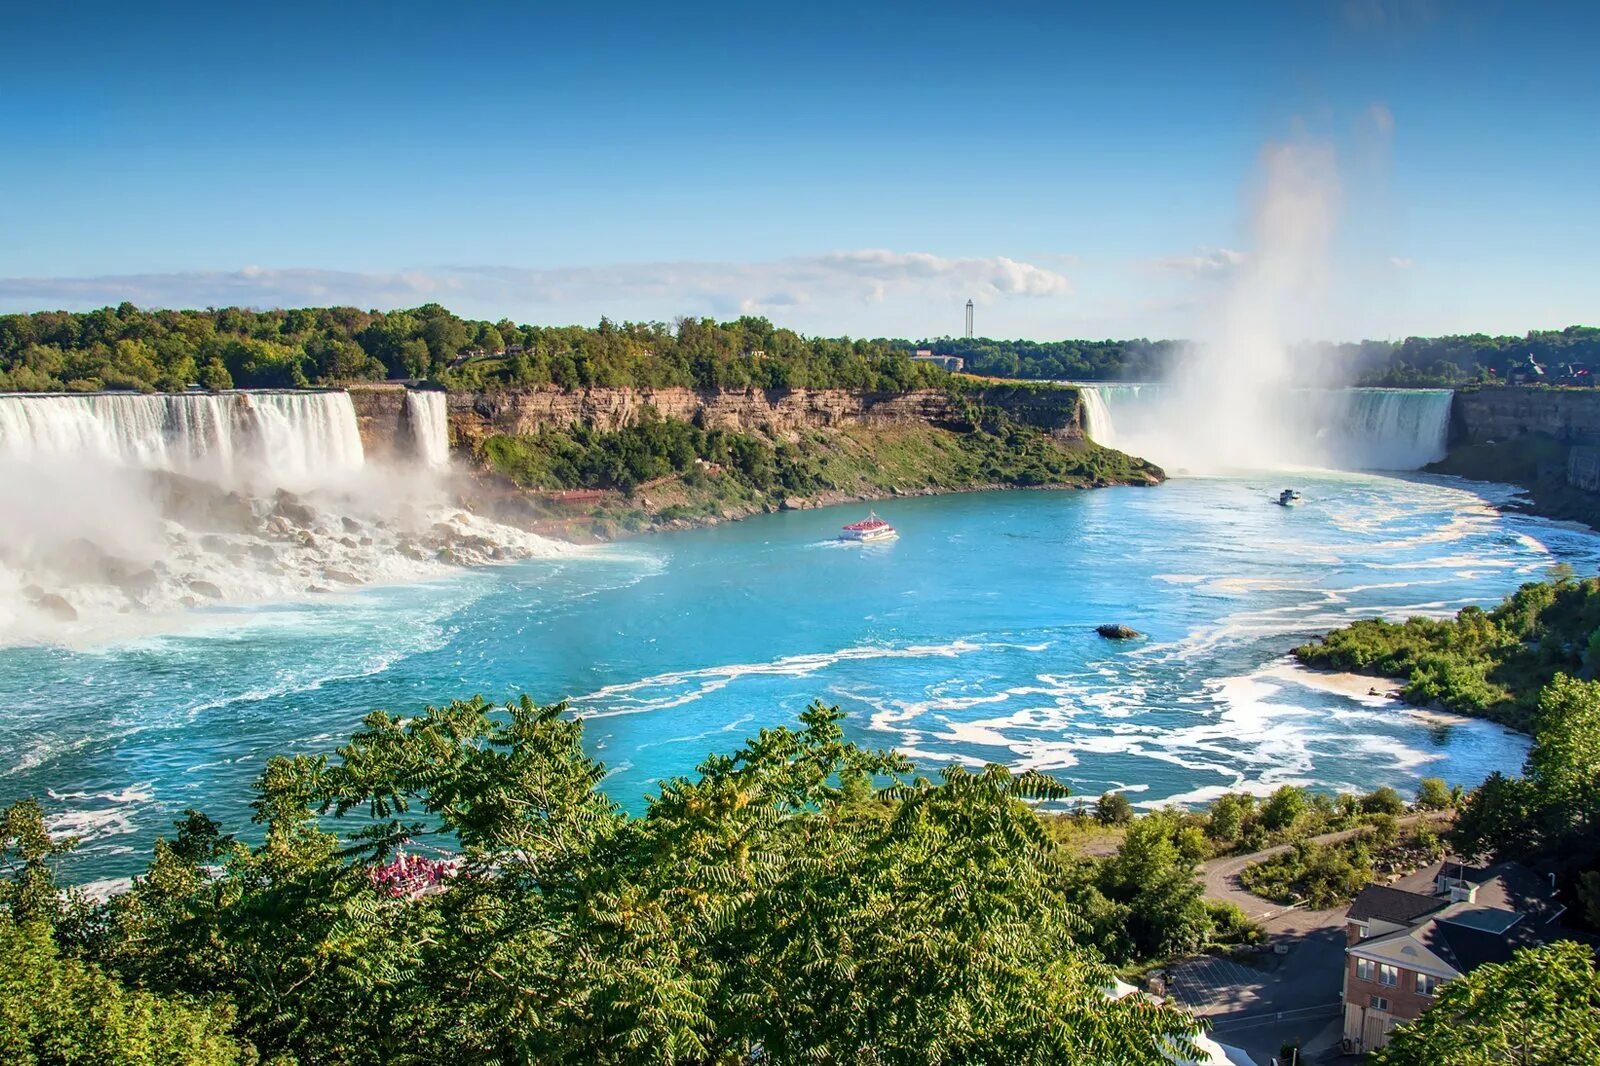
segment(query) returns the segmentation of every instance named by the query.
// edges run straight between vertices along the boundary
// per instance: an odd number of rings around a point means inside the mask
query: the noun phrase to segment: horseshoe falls
[[[1118,384],[1082,383],[1087,432],[1094,441],[1147,458],[1172,470],[1210,473],[1225,470],[1314,468],[1387,471],[1414,471],[1445,456],[1453,394],[1450,390],[1364,388],[1283,390],[1245,412],[1206,410],[1175,387],[1162,384]]]

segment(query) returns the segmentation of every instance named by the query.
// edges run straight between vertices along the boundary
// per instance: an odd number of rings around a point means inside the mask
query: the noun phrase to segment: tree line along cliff
[[[188,385],[285,388],[367,381],[429,379],[453,390],[554,385],[562,388],[613,387],[910,389],[935,385],[944,371],[913,356],[920,350],[964,359],[967,372],[983,376],[1032,379],[1151,380],[1165,376],[1184,358],[1189,345],[1179,340],[1008,340],[988,338],[868,339],[807,337],[752,315],[724,322],[684,316],[671,323],[602,321],[594,327],[523,325],[461,318],[438,304],[387,312],[338,307],[257,311],[235,307],[203,310],[145,310],[126,303],[89,312],[50,311],[0,316],[0,391],[180,390]],[[1374,385],[1452,385],[1505,377],[1531,357],[1545,364],[1600,363],[1600,329],[1573,326],[1518,336],[1469,335],[1297,346],[1293,354],[1303,385],[1345,380]]]

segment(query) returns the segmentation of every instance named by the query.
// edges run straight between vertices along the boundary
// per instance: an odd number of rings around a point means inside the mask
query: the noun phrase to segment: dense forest
[[[143,310],[128,303],[87,313],[43,312],[0,316],[0,390],[33,391],[123,389],[178,391],[193,383],[207,387],[300,387],[386,379],[430,379],[450,387],[491,389],[510,386],[831,387],[895,391],[947,382],[944,371],[910,357],[919,349],[962,357],[969,374],[1035,379],[1152,380],[1163,376],[1187,351],[1183,341],[1111,340],[1016,341],[952,338],[925,340],[805,337],[756,316],[721,322],[687,317],[670,324],[600,322],[596,327],[548,327],[462,319],[437,304],[384,313],[345,307],[258,311],[234,307],[201,311]],[[1576,326],[1515,336],[1472,335],[1296,346],[1293,355],[1305,384],[1446,385],[1503,380],[1533,357],[1560,379],[1569,364],[1600,365],[1600,328]]]
[[[560,387],[621,386],[724,388],[840,387],[897,392],[949,381],[943,369],[912,360],[904,348],[887,342],[804,337],[751,316],[725,323],[685,318],[673,324],[600,322],[596,327],[545,327],[463,320],[436,304],[388,313],[336,308],[255,311],[237,308],[201,311],[145,311],[127,304],[88,313],[49,312],[0,316],[0,390],[28,391],[124,389],[178,391],[193,383],[207,387],[301,387],[387,379],[429,379],[458,388],[555,385]]]
[[[1567,363],[1590,365],[1600,374],[1600,328],[1572,326],[1560,331],[1532,331],[1522,336],[1463,335],[1384,341],[1300,344],[1291,349],[1291,362],[1305,369],[1295,377],[1302,384],[1351,383],[1374,386],[1450,386],[1507,379],[1513,371],[1523,368],[1530,357],[1549,369],[1553,379]],[[1038,342],[946,337],[913,345],[939,354],[963,357],[966,371],[979,375],[1048,379],[1149,381],[1160,379],[1184,358],[1187,345],[1178,341],[1127,340]]]

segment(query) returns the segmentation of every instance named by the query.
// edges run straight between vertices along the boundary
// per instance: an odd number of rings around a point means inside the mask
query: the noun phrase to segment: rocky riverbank
[[[1036,385],[984,385],[891,394],[844,390],[532,389],[450,394],[447,401],[451,445],[458,467],[471,469],[471,487],[464,497],[478,510],[543,534],[580,542],[707,525],[766,512],[914,495],[1007,488],[1075,488],[1158,484],[1166,475],[1154,465],[1091,442],[1084,433],[1081,398],[1074,388]],[[366,447],[381,455],[404,431],[404,404],[394,389],[352,392]]]

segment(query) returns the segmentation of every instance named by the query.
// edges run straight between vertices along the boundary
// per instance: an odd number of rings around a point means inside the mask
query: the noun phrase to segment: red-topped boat
[[[840,541],[865,543],[880,542],[894,539],[899,535],[892,525],[869,512],[868,518],[862,521],[845,525],[841,530]]]

